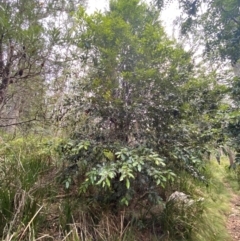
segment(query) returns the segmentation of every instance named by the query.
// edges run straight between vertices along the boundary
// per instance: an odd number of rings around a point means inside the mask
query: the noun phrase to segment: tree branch
[[[10,126],[23,124],[28,123],[33,121],[37,121],[36,116],[35,118],[30,120],[19,122],[14,123],[5,125],[0,125],[0,129],[2,127],[6,127]]]
[[[240,25],[240,23],[237,19],[232,16],[231,17],[231,13],[223,8],[223,6],[220,6],[220,9],[224,12],[228,14],[230,19],[232,19],[235,23]]]

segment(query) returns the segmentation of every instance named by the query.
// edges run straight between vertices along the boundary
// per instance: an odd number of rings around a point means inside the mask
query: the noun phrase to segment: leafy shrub
[[[124,147],[117,145],[107,145],[101,144],[91,141],[81,141],[78,143],[72,141],[62,145],[59,149],[64,154],[63,158],[77,163],[79,170],[79,175],[84,177],[79,185],[79,194],[94,197],[95,200],[106,204],[121,205],[130,205],[131,201],[137,197],[144,195],[144,197],[141,202],[148,200],[148,201],[158,203],[156,202],[162,198],[157,195],[159,187],[164,187],[167,182],[173,180],[175,175],[172,171],[166,168],[165,160],[152,150],[142,146],[135,148]]]

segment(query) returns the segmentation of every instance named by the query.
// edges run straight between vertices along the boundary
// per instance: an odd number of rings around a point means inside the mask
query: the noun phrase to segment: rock
[[[186,204],[188,206],[192,205],[194,202],[194,200],[189,198],[191,197],[190,196],[185,194],[186,193],[176,191],[175,192],[171,194],[167,200],[167,202],[171,202],[169,201],[173,202]]]

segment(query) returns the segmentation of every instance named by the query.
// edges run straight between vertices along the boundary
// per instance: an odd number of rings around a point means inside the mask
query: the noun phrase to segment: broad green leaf
[[[114,153],[109,150],[105,149],[103,153],[105,154],[103,155],[111,161],[114,161],[115,160],[115,156]]]
[[[130,183],[129,179],[126,179],[126,186],[128,190],[130,187]]]

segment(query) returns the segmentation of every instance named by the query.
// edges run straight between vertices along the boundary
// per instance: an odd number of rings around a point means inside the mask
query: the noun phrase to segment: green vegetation
[[[24,139],[20,137],[13,140],[3,140],[1,144],[1,180],[0,227],[3,240],[35,240],[39,239],[50,240],[136,240],[144,239],[149,240],[221,240],[225,241],[229,239],[225,225],[226,214],[229,210],[229,203],[231,196],[231,190],[224,184],[237,182],[228,177],[234,173],[226,170],[227,163],[225,160],[220,167],[215,161],[206,164],[204,171],[206,182],[200,181],[184,171],[167,184],[147,190],[147,183],[136,186],[142,181],[140,173],[131,172],[135,176],[129,185],[124,182],[114,182],[115,179],[111,177],[111,172],[107,172],[110,184],[103,177],[101,172],[88,174],[85,183],[82,171],[88,167],[82,167],[81,171],[60,167],[62,163],[57,149],[61,140],[55,139],[31,137]],[[189,195],[194,202],[190,204],[167,202],[166,200],[174,190],[178,190]],[[93,181],[90,186],[86,181],[89,175],[99,182]],[[66,185],[67,178],[71,176],[71,183]],[[116,196],[121,192],[123,196]],[[122,180],[128,180],[126,176]],[[126,206],[127,196],[129,198]],[[113,188],[118,190],[113,192]],[[158,160],[157,156],[154,161]]]
[[[239,109],[239,76],[235,76],[230,67],[219,68],[223,61],[231,61],[235,67],[239,56],[239,31],[238,20],[238,1],[228,2],[215,0],[208,4],[205,13],[198,13],[202,1],[179,1],[186,19],[180,22],[182,35],[192,36],[212,49],[203,53],[202,60],[196,59],[193,51],[186,51],[182,40],[171,40],[165,32],[160,20],[160,10],[153,5],[139,0],[111,0],[107,11],[88,14],[84,6],[85,1],[9,1],[0,1],[0,201],[0,239],[6,241],[62,240],[74,241],[127,240],[200,241],[231,240],[225,226],[232,191],[231,186],[237,193],[240,186]],[[226,160],[220,165],[209,158],[219,157],[221,151],[231,159],[229,167]],[[152,1],[161,8],[172,1]],[[204,36],[195,35],[200,25]],[[215,22],[209,21],[215,15]],[[238,38],[232,45],[232,38]]]

